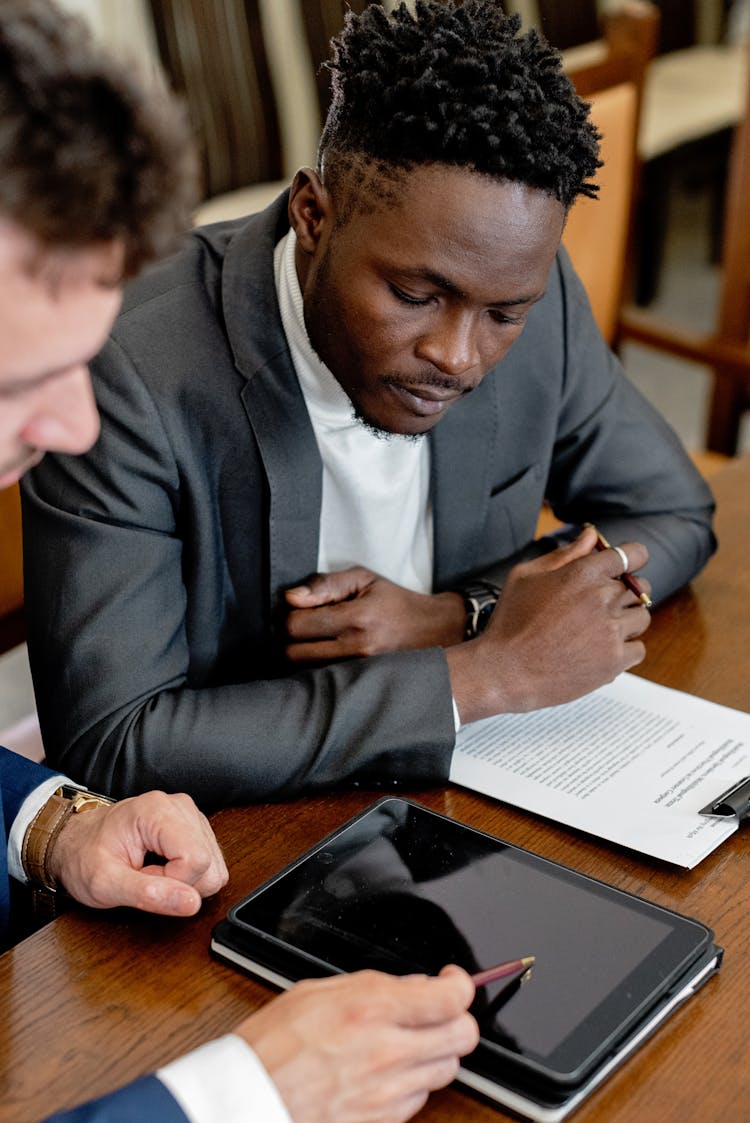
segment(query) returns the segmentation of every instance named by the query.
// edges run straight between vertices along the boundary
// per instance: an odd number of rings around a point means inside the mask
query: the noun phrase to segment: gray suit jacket
[[[273,283],[272,247],[287,228],[284,198],[261,215],[196,231],[183,251],[133,284],[107,347],[94,365],[95,388],[103,419],[102,437],[86,457],[47,457],[25,486],[25,547],[31,659],[45,743],[51,762],[93,787],[120,795],[159,786],[190,791],[206,806],[344,782],[422,782],[446,778],[454,735],[449,677],[442,649],[400,653],[299,671],[284,665],[279,594],[316,570],[322,465],[282,330]],[[710,494],[669,429],[627,381],[593,324],[583,291],[563,250],[552,268],[547,292],[509,356],[431,432],[435,590],[446,589],[471,573],[501,574],[509,559],[528,550],[544,495],[564,521],[595,520],[612,540],[642,539],[652,554],[647,572],[658,599],[691,579],[713,550]]]

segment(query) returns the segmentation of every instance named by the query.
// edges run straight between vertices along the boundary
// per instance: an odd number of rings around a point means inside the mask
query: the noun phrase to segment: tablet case
[[[356,839],[377,814],[407,814],[435,834],[435,851],[440,849],[440,839],[446,832],[470,852],[487,845],[506,852],[528,866],[529,872],[554,878],[550,895],[559,910],[567,897],[576,905],[575,891],[584,888],[613,909],[629,903],[637,915],[671,920],[694,947],[685,961],[674,962],[672,971],[664,969],[664,982],[647,1005],[636,1011],[619,1037],[603,1038],[594,1065],[565,1075],[550,1074],[532,1060],[504,1055],[492,1041],[483,1041],[474,1054],[464,1060],[457,1080],[482,1097],[541,1123],[553,1123],[564,1118],[588,1096],[719,968],[723,952],[713,944],[713,933],[703,925],[570,870],[407,801],[385,797],[342,826],[233,907],[227,919],[214,928],[210,950],[223,961],[281,988],[289,987],[296,979],[336,973],[343,949],[351,961],[350,969],[375,965],[399,973],[420,968],[418,964],[403,958],[397,933],[386,953],[393,961],[383,960],[383,939],[379,941],[377,964],[368,961],[366,947],[335,945],[338,938],[337,918],[312,913],[312,922],[319,927],[332,954],[330,962],[318,956],[320,937],[316,932],[305,950],[291,938],[280,939],[251,930],[237,918],[244,906],[255,901],[267,890],[285,886],[284,879],[296,878],[316,861],[333,861],[334,849],[343,837]],[[535,948],[518,948],[518,955],[533,952]],[[425,869],[435,858],[434,854],[424,858]],[[593,1018],[593,1031],[598,1032],[597,1018]]]

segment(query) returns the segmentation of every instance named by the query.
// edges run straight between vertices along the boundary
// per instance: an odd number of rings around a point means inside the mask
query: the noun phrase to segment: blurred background
[[[749,0],[502,0],[505,11],[519,13],[526,27],[538,27],[564,54],[567,68],[581,95],[590,100],[607,148],[599,209],[572,214],[565,241],[591,297],[601,328],[621,355],[627,374],[671,422],[707,477],[730,456],[750,450],[750,360],[747,347],[750,316],[750,142],[747,125]],[[99,39],[116,54],[152,71],[184,97],[202,157],[204,200],[195,222],[213,221],[259,210],[275,197],[302,164],[314,163],[317,138],[328,101],[327,74],[321,67],[347,6],[362,12],[366,0],[162,0],[59,0],[62,6],[83,16]],[[0,492],[0,742],[40,756],[24,637],[17,496]],[[609,91],[629,87],[627,105],[609,101]]]

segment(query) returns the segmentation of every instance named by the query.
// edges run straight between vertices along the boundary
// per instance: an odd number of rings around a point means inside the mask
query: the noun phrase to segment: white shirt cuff
[[[238,1035],[230,1034],[206,1044],[162,1068],[156,1074],[172,1095],[192,1123],[293,1123],[269,1075],[251,1048]]]
[[[461,724],[460,716],[455,698],[452,698],[453,711],[455,732],[458,733],[460,728]]]
[[[23,883],[28,882],[21,861],[21,852],[26,829],[39,810],[61,785],[71,783],[66,776],[53,773],[27,796],[13,822],[8,839],[7,851],[8,871],[11,876]]]

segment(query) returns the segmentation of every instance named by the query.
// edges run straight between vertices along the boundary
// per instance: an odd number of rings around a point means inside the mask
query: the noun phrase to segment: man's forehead
[[[120,287],[124,258],[124,248],[121,242],[116,241],[96,243],[84,246],[69,245],[51,246],[42,243],[33,233],[11,218],[0,214],[0,279],[18,277],[45,287],[53,295],[63,288],[94,285],[106,288]]]
[[[324,181],[336,188],[344,184],[357,197],[363,211],[388,209],[402,200],[412,198],[416,200],[426,191],[440,194],[461,192],[462,188],[472,189],[472,185],[484,187],[485,192],[503,194],[509,187],[554,199],[553,195],[521,179],[493,174],[479,170],[470,164],[458,164],[443,162],[428,162],[399,165],[360,153],[329,159],[321,168]]]
[[[440,275],[448,280],[442,287],[462,289],[467,282],[482,278],[496,292],[499,303],[506,285],[498,282],[503,279],[511,283],[512,292],[504,294],[507,299],[539,295],[545,286],[547,272],[562,234],[566,209],[557,199],[538,189],[516,181],[498,179],[468,168],[445,165],[422,165],[407,171],[396,187],[389,206],[354,214],[350,222],[350,248],[409,272]]]

